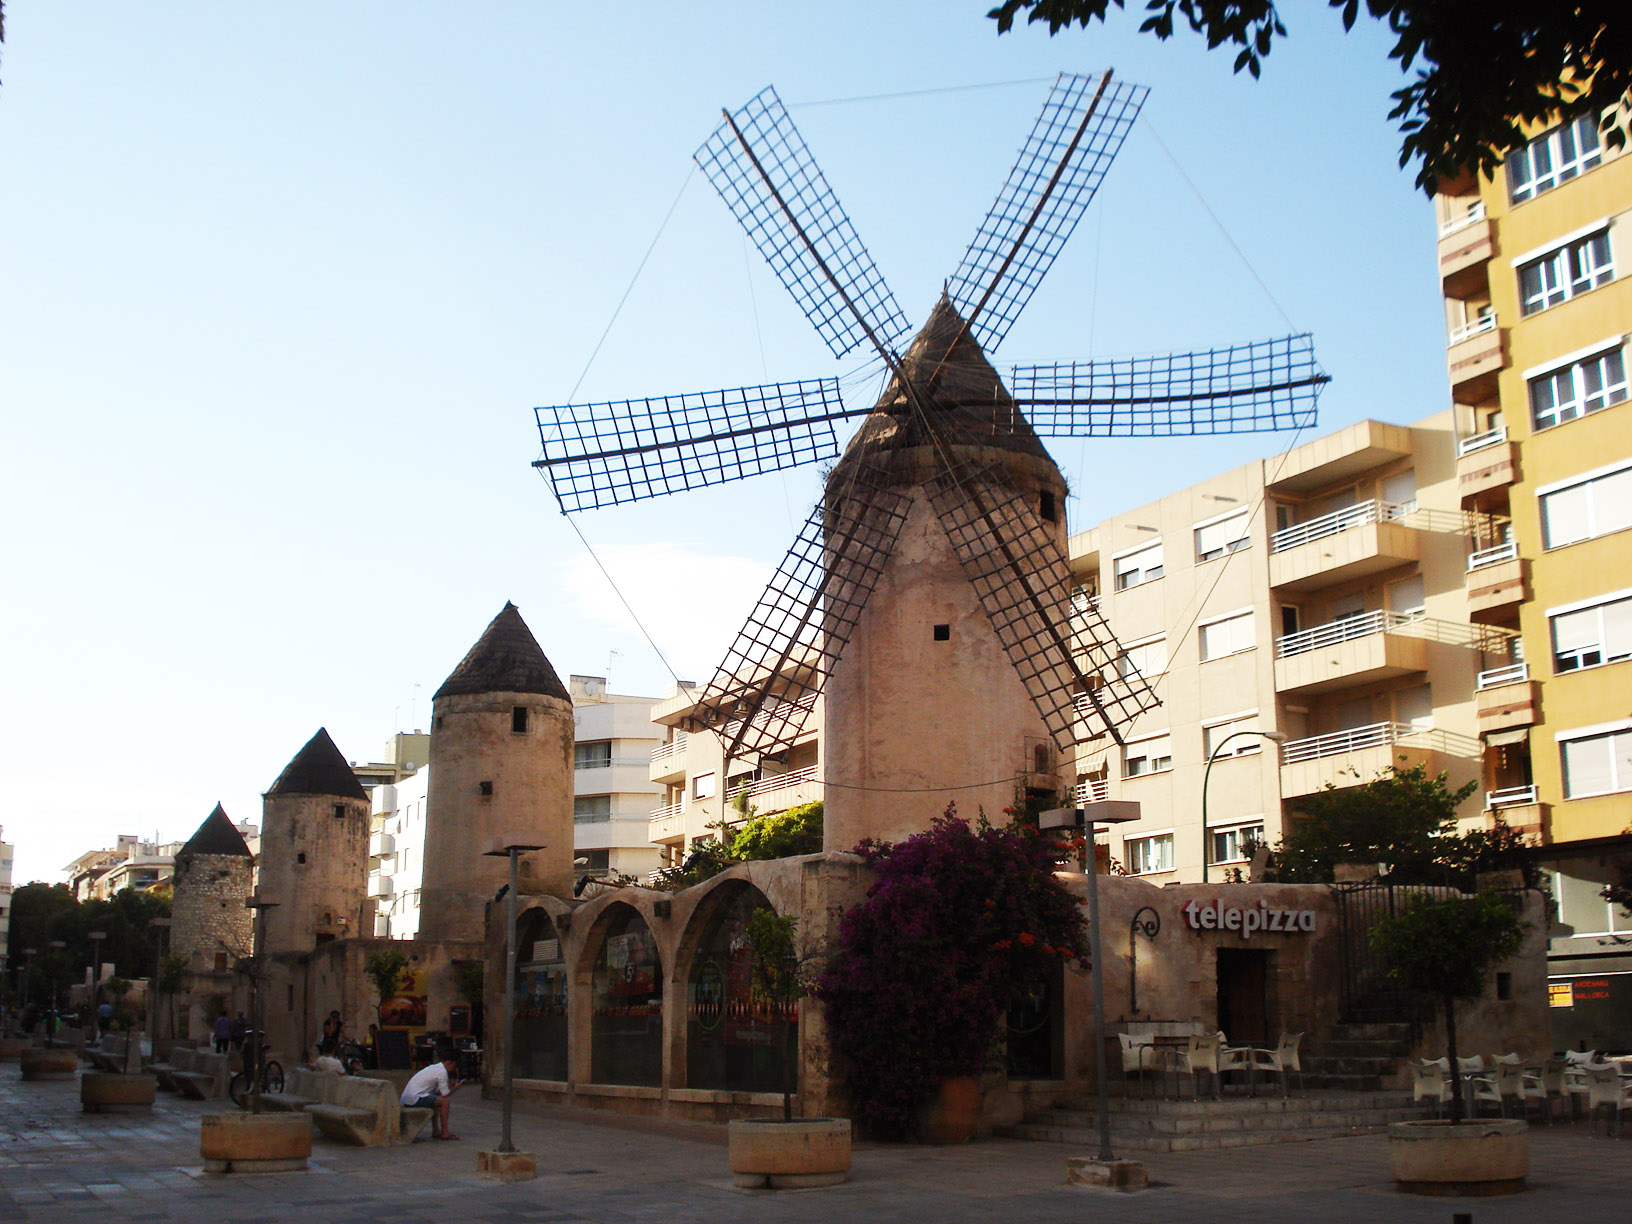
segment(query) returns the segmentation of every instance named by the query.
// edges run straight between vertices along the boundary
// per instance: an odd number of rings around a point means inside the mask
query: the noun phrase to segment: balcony
[[[1072,793],[1074,806],[1080,806],[1090,803],[1108,801],[1109,795],[1108,780],[1101,778],[1087,781],[1077,784]]]
[[[1426,671],[1428,650],[1421,634],[1405,635],[1397,631],[1407,627],[1423,628],[1423,618],[1383,610],[1331,622],[1276,640],[1275,680],[1277,692],[1314,694]]]
[[[1269,487],[1272,493],[1308,494],[1324,487],[1333,487],[1364,472],[1409,456],[1412,452],[1411,432],[1407,427],[1366,420],[1300,446],[1287,453]]]
[[[1476,677],[1476,698],[1478,729],[1481,734],[1533,725],[1538,719],[1538,684],[1529,678],[1528,665],[1522,662],[1501,668],[1483,671]]]
[[[1459,493],[1464,500],[1491,489],[1511,485],[1517,478],[1517,445],[1508,439],[1505,426],[1487,433],[1464,439],[1459,443],[1457,464]]]
[[[1423,764],[1431,775],[1440,771],[1437,741],[1444,738],[1430,729],[1419,729],[1407,724],[1384,722],[1287,742],[1281,745],[1281,787],[1284,798],[1317,793],[1330,787],[1352,787],[1379,775],[1387,767],[1397,764],[1406,767]]]
[[[649,818],[648,840],[653,844],[684,842],[684,806],[677,803],[653,811]]]
[[[394,854],[396,849],[395,835],[383,832],[375,832],[370,835],[369,848],[369,855],[372,859]]]
[[[1414,504],[1397,504],[1374,500],[1359,503],[1275,532],[1270,538],[1270,586],[1288,590],[1310,590],[1418,562],[1421,553],[1417,529],[1401,521],[1418,515]]]
[[[823,796],[819,767],[812,765],[780,775],[764,778],[750,784],[732,789],[727,796],[729,801],[744,795],[760,814],[775,812],[816,800]]]
[[[394,893],[394,882],[391,876],[377,874],[368,876],[367,887],[367,897],[375,899],[382,899],[391,897]]]
[[[1506,364],[1505,337],[1493,314],[1457,329],[1450,334],[1447,354],[1447,366],[1453,397],[1458,403],[1479,404],[1495,398],[1497,389],[1497,374]]]
[[[677,781],[685,776],[687,755],[687,736],[684,732],[676,734],[674,739],[656,748],[650,754],[649,781],[658,784],[665,784]]]
[[[1487,283],[1486,265],[1494,252],[1492,222],[1485,216],[1482,203],[1442,225],[1438,241],[1438,260],[1444,295],[1455,298],[1467,298]]]
[[[1507,622],[1516,614],[1517,607],[1526,597],[1526,561],[1518,556],[1516,543],[1510,542],[1472,553],[1468,561],[1467,592],[1469,619],[1476,623],[1489,624]]]
[[[1545,806],[1539,800],[1537,788],[1533,784],[1488,791],[1485,796],[1485,810],[1492,820],[1499,819],[1516,833],[1542,835],[1545,818]]]

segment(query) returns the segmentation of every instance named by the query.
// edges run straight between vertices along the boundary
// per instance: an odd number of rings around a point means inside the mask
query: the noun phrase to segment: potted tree
[[[140,1035],[136,1025],[136,1013],[125,1001],[131,987],[130,981],[116,977],[108,980],[104,988],[113,1005],[111,1027],[123,1031],[125,1038],[122,1070],[115,1072],[87,1070],[81,1074],[80,1089],[82,1108],[85,1112],[97,1112],[109,1106],[131,1106],[150,1109],[156,1098],[156,1079],[140,1070]]]
[[[851,1161],[851,1124],[849,1118],[794,1118],[792,1103],[798,1080],[798,1025],[790,1022],[785,1027],[783,1103],[781,1119],[739,1119],[728,1125],[728,1158],[735,1185],[747,1188],[795,1188],[836,1184],[847,1179]],[[806,990],[804,973],[809,956],[801,956],[796,946],[797,919],[763,908],[752,913],[745,933],[749,953],[750,985],[754,1003],[769,1010],[772,1016],[793,1017]]]
[[[1528,1170],[1527,1124],[1521,1119],[1468,1120],[1464,1086],[1458,1073],[1457,1001],[1479,999],[1493,968],[1519,951],[1526,929],[1511,901],[1495,892],[1441,899],[1420,895],[1398,916],[1378,922],[1371,935],[1372,945],[1384,960],[1391,976],[1407,989],[1436,998],[1443,1010],[1452,1087],[1450,1119],[1391,1123],[1388,1134],[1391,1169],[1401,1191],[1431,1194],[1500,1194],[1523,1189]]]

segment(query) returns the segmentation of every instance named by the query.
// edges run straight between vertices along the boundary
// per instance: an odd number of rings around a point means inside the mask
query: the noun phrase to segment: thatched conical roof
[[[367,799],[367,793],[325,729],[321,727],[282,771],[266,795],[321,795],[345,798]]]
[[[499,693],[516,693],[548,695],[571,701],[569,693],[513,603],[507,602],[464,658],[436,692],[435,699],[453,695]]]
[[[243,857],[253,857],[244,838],[218,803],[210,814],[177,854],[178,859],[199,855]]]

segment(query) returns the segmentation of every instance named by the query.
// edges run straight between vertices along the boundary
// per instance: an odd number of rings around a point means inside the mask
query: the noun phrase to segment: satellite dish
[[[583,684],[583,690],[586,696],[596,696],[600,694],[601,690],[601,682],[596,679],[586,679]]]

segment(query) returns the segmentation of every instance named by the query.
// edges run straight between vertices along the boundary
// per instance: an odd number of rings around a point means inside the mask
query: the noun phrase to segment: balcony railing
[[[654,764],[667,759],[685,750],[687,739],[686,733],[678,733],[674,739],[653,749],[650,755],[650,761]]]
[[[1384,521],[1396,521],[1415,511],[1416,503],[1392,503],[1372,500],[1353,505],[1275,532],[1270,536],[1270,552],[1276,553],[1307,543],[1326,538],[1351,528]]]
[[[757,726],[767,725],[773,718],[788,718],[795,709],[808,711],[813,708],[817,696],[816,692],[808,692],[794,702],[780,701],[770,702],[753,716],[752,723]],[[719,734],[726,737],[735,735],[742,725],[741,719],[724,724],[719,730]]]
[[[1537,788],[1533,785],[1513,787],[1487,792],[1485,806],[1487,810],[1495,810],[1503,807],[1529,805],[1537,803]]]
[[[681,815],[685,809],[683,803],[675,803],[651,811],[649,819],[653,821],[661,820]]]
[[[1489,431],[1462,439],[1458,443],[1458,456],[1464,456],[1507,441],[1508,434],[1505,425]]]
[[[1405,614],[1383,610],[1344,618],[1279,638],[1275,643],[1275,658],[1285,658],[1328,646],[1392,630],[1421,619],[1419,615]]]
[[[1448,345],[1452,346],[1482,334],[1495,330],[1497,326],[1497,317],[1493,312],[1463,323],[1448,332]]]
[[[1308,738],[1285,742],[1281,747],[1281,763],[1286,765],[1393,744],[1417,730],[1408,724],[1382,722]]]
[[[1482,671],[1476,676],[1476,689],[1482,691],[1527,681],[1529,677],[1527,662],[1521,662],[1504,667]]]
[[[1073,792],[1073,800],[1076,805],[1080,805],[1093,802],[1101,802],[1107,800],[1109,796],[1108,779],[1094,779],[1077,784]]]
[[[1466,211],[1444,221],[1439,228],[1439,234],[1441,238],[1450,236],[1485,219],[1486,212],[1483,200],[1475,200]]]
[[[1467,567],[1469,572],[1514,559],[1518,556],[1517,544],[1513,541],[1508,541],[1494,547],[1476,551],[1469,556]]]
[[[761,779],[750,784],[738,786],[729,790],[727,797],[731,800],[743,795],[751,799],[777,790],[800,785],[816,780],[818,776],[818,766],[809,766],[786,773]]]

